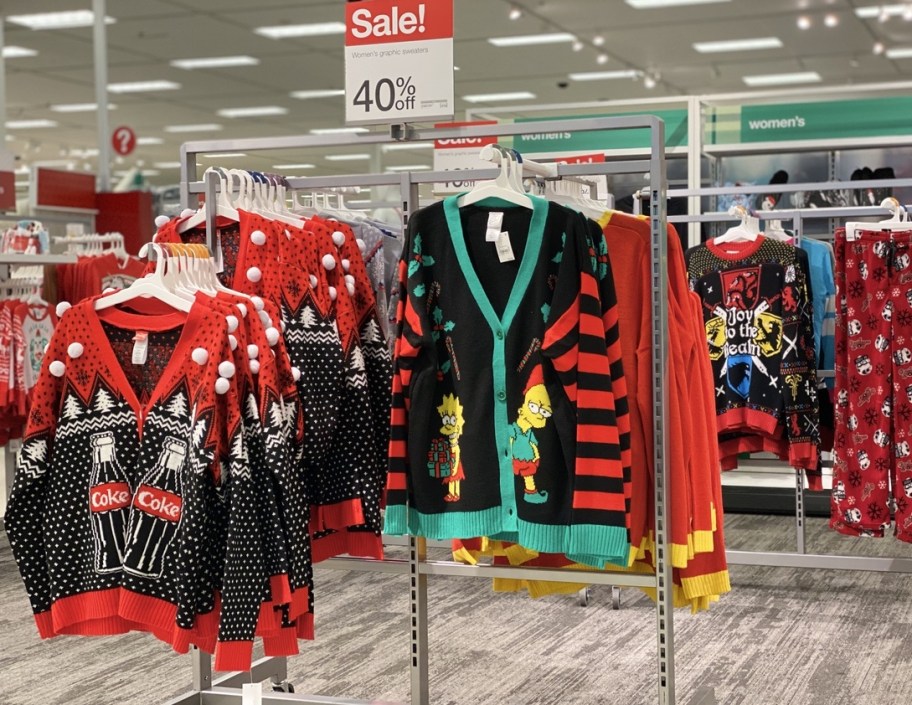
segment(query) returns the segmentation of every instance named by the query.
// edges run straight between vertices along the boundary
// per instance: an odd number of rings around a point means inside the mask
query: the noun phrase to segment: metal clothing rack
[[[458,138],[505,137],[542,132],[649,129],[652,149],[647,158],[593,164],[557,165],[557,176],[568,177],[650,172],[651,211],[652,357],[654,426],[656,575],[480,565],[471,566],[449,561],[428,560],[426,539],[408,538],[408,558],[377,560],[353,558],[332,558],[320,566],[360,572],[379,572],[409,576],[410,705],[431,704],[428,682],[428,580],[430,576],[491,577],[577,582],[583,577],[592,584],[655,588],[658,687],[655,701],[660,705],[675,705],[675,692],[672,573],[668,521],[669,474],[666,459],[667,449],[665,375],[668,345],[666,175],[664,122],[653,116],[629,116],[467,127],[417,129],[409,125],[392,125],[388,134],[309,136],[190,142],[182,146],[181,200],[184,208],[195,205],[198,194],[205,193],[208,204],[217,202],[218,176],[211,174],[202,182],[189,180],[196,173],[198,154],[224,152],[318,148],[324,152],[335,147]],[[268,657],[257,662],[250,673],[232,673],[213,681],[211,657],[193,650],[193,690],[167,705],[241,705],[240,684],[270,679],[281,689],[288,691],[286,659]],[[400,186],[403,221],[417,208],[419,185],[447,181],[452,172],[409,172],[396,174],[374,174],[287,179],[292,189],[321,189],[350,186]],[[262,694],[262,705],[298,704],[311,705],[368,705],[360,701],[287,693]],[[487,168],[459,172],[466,179],[493,179],[500,170]],[[208,209],[207,229],[210,248],[215,224],[214,209]]]
[[[774,567],[843,570],[869,572],[912,573],[912,558],[893,558],[813,554],[807,553],[805,528],[806,518],[803,472],[795,471],[795,502],[796,548],[795,553],[726,550],[728,564]],[[912,179],[843,182],[803,183],[775,185],[720,187],[669,190],[668,196],[710,196],[746,193],[789,192],[853,188],[897,187],[912,186]],[[762,220],[791,221],[798,241],[803,237],[805,220],[889,216],[893,212],[879,206],[861,206],[857,207],[806,208],[756,211],[751,214]],[[738,220],[726,212],[713,212],[668,217],[668,223],[721,222]],[[778,465],[789,466],[776,459],[752,459],[738,463],[740,467]],[[817,373],[820,378],[834,377],[834,370],[824,370]],[[832,460],[822,462],[823,467],[832,467]]]

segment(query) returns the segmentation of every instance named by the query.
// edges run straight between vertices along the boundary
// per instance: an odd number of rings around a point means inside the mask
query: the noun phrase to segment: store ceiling
[[[456,0],[457,111],[485,106],[468,104],[459,96],[523,90],[535,93],[534,104],[747,91],[744,76],[817,71],[824,86],[912,80],[912,59],[892,59],[873,51],[878,41],[887,49],[912,47],[912,22],[897,14],[887,21],[858,18],[857,8],[881,5],[870,0],[731,0],[677,8],[635,9],[624,0]],[[177,181],[177,169],[160,164],[177,161],[180,143],[188,139],[284,135],[343,124],[342,97],[302,101],[290,97],[292,91],[343,87],[342,35],[276,40],[254,34],[254,27],[343,20],[344,2],[333,0],[108,0],[109,78],[111,83],[157,79],[180,83],[180,89],[110,96],[117,107],[111,114],[111,126],[130,125],[142,137],[161,137],[161,145],[143,145],[117,165],[118,170],[137,165],[157,170],[149,181],[165,184]],[[37,31],[5,22],[5,44],[35,50],[36,56],[6,59],[7,121],[45,118],[58,122],[57,128],[9,129],[7,145],[24,164],[45,161],[94,168],[94,157],[78,151],[96,147],[95,113],[55,113],[50,105],[94,102],[92,28]],[[487,42],[489,37],[545,33],[570,32],[585,44],[579,52],[569,43],[537,47],[497,48]],[[2,0],[0,10],[5,15],[90,8],[90,0]],[[702,54],[691,46],[696,42],[740,39],[776,36],[782,48]],[[256,66],[200,70],[175,69],[170,60],[247,54],[260,60]],[[264,105],[285,106],[287,115],[241,119],[219,117],[218,109]],[[569,73],[635,69],[639,79],[568,82]],[[384,164],[430,163],[430,152],[392,152],[384,156]],[[221,130],[188,135],[162,132],[164,125],[221,124]],[[318,155],[286,155],[316,164],[314,173],[346,166],[357,171],[356,163],[327,163]],[[249,156],[232,163],[266,169],[282,155]],[[801,16],[810,19],[810,29],[798,28]],[[521,18],[509,19],[512,6],[522,11]],[[658,79],[656,87],[648,88],[647,74]],[[828,14],[836,18],[835,27],[826,26]],[[597,63],[600,52],[608,57],[605,64]],[[594,45],[600,35],[606,40],[602,47]]]

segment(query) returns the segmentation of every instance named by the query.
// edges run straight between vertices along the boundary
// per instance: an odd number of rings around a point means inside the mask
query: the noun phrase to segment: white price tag
[[[148,349],[148,339],[149,333],[146,331],[137,331],[133,339],[134,343],[131,360],[133,365],[146,365]]]
[[[263,695],[262,684],[258,682],[256,683],[246,683],[242,684],[242,705],[262,705]]]
[[[500,235],[503,222],[504,212],[493,212],[489,214],[486,232],[486,242],[497,242]]]
[[[512,248],[508,232],[505,231],[500,233],[496,243],[496,248],[499,260],[502,263],[514,261],[515,257]]]
[[[453,44],[453,0],[371,0],[346,4],[345,74],[346,104],[346,123],[353,124],[390,123],[453,117],[454,111]]]

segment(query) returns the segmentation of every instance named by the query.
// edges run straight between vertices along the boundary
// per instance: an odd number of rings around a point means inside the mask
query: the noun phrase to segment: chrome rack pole
[[[666,201],[667,194],[664,122],[653,117],[650,169],[650,199],[652,303],[652,335],[654,455],[655,479],[655,524],[656,598],[658,653],[658,691],[660,705],[675,705],[673,605],[673,583],[668,516],[670,493],[670,474],[667,460],[668,436],[666,422],[668,415],[666,391],[668,347],[668,296],[667,251],[668,239]]]

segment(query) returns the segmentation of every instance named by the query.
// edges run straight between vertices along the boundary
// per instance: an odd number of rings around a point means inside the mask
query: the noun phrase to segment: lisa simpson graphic
[[[523,477],[525,488],[523,497],[526,502],[533,504],[541,504],[547,501],[548,491],[537,489],[535,479],[540,463],[539,445],[533,429],[543,429],[552,414],[551,400],[544,385],[540,380],[540,370],[537,375],[534,372],[529,381],[529,386],[525,393],[522,406],[518,408],[516,421],[510,426],[510,443],[513,460],[514,474]]]
[[[448,487],[448,493],[443,499],[447,502],[458,502],[461,497],[461,482],[465,477],[461,461],[459,442],[464,426],[464,409],[455,395],[444,395],[441,405],[436,408],[443,422],[439,432],[444,438],[434,439],[428,456],[428,468],[432,476],[440,479]]]

